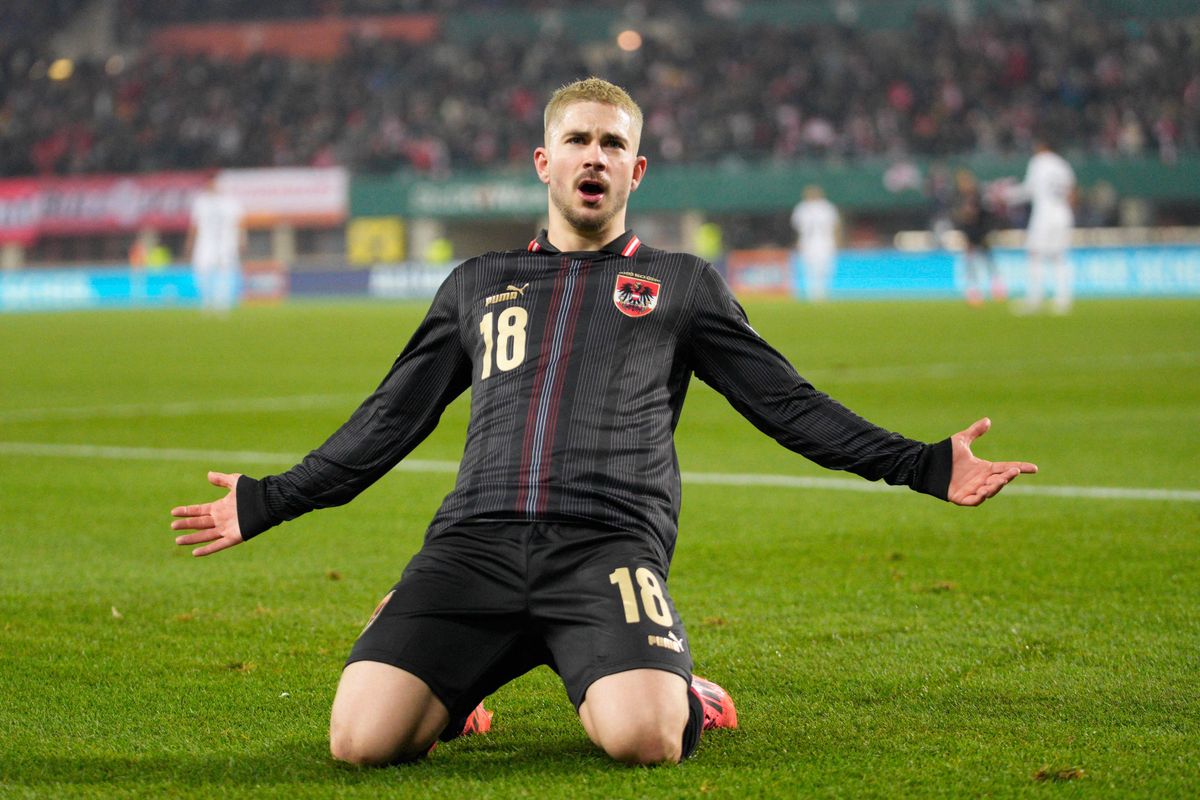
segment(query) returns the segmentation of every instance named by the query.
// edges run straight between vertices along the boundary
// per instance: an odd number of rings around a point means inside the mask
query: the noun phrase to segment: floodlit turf
[[[1200,302],[1084,301],[1070,317],[1014,317],[1002,308],[969,309],[954,303],[749,304],[752,322],[814,382],[869,418],[917,438],[940,439],[987,413],[996,423],[977,453],[1038,461],[1043,471],[1025,486],[1159,488],[1191,491],[1193,500],[1088,499],[1013,492],[970,511],[901,490],[885,493],[688,483],[671,589],[690,631],[697,672],[724,684],[737,700],[742,728],[705,737],[695,758],[678,768],[628,769],[610,763],[589,744],[553,674],[542,668],[496,693],[493,734],[444,745],[425,763],[397,769],[357,770],[336,766],[327,755],[326,724],[340,664],[366,617],[400,572],[454,476],[444,472],[395,472],[347,507],[308,516],[234,550],[199,561],[173,545],[167,512],[172,505],[215,497],[203,478],[207,468],[260,474],[284,468],[330,433],[380,378],[422,314],[417,305],[307,304],[241,310],[225,321],[183,311],[2,316],[0,329],[0,795],[19,797],[812,797],[1196,797],[1200,790],[1200,481]],[[685,472],[829,476],[759,435],[708,388],[695,384],[677,438]],[[413,458],[453,462],[461,451],[467,404],[460,400]],[[127,451],[32,449],[26,444],[137,448]],[[207,457],[167,449],[218,451]]]

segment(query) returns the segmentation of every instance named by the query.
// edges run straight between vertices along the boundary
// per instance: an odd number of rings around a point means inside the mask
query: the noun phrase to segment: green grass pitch
[[[1011,491],[976,509],[959,509],[910,492],[687,482],[671,590],[688,626],[698,672],[727,686],[739,706],[741,729],[707,735],[694,758],[677,768],[629,769],[611,763],[589,744],[554,674],[539,668],[489,699],[496,716],[493,734],[442,746],[423,764],[362,771],[336,765],[327,757],[327,716],[342,660],[369,613],[400,573],[454,475],[445,471],[396,471],[344,508],[313,514],[233,550],[200,560],[172,544],[168,508],[217,496],[203,478],[207,469],[263,474],[285,468],[334,429],[383,374],[424,311],[417,304],[315,303],[243,309],[223,321],[186,310],[0,316],[0,796],[552,798],[935,797],[1200,797],[1200,447],[1200,302],[1083,301],[1069,317],[1014,317],[1004,308],[969,309],[957,303],[750,303],[751,322],[813,382],[877,423],[926,440],[940,439],[987,413],[995,426],[975,447],[982,457],[1032,459],[1043,471],[1012,486],[1065,488],[1062,494]],[[695,382],[676,438],[684,472],[832,477],[759,434],[712,391]],[[411,458],[452,463],[461,451],[467,408],[464,398]],[[1085,495],[1094,488],[1179,490],[1163,497]]]

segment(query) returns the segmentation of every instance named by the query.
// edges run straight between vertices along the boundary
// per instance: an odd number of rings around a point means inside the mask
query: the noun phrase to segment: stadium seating
[[[1122,18],[1110,3],[1042,2],[1036,14],[1001,13],[988,1],[971,20],[942,11],[922,11],[903,28],[877,29],[863,20],[873,3],[863,2],[854,24],[763,21],[775,4],[705,4],[706,13],[684,16],[676,3],[658,4],[636,24],[643,38],[638,50],[622,51],[603,27],[604,43],[580,44],[555,15],[536,14],[545,3],[504,4],[541,21],[540,29],[473,40],[463,18],[487,19],[498,4],[465,0],[419,3],[392,0],[290,3],[158,3],[130,0],[127,11],[140,16],[145,42],[130,59],[80,59],[66,77],[49,69],[55,57],[45,32],[53,15],[40,15],[42,35],[1,42],[0,170],[5,176],[121,172],[224,167],[344,164],[359,173],[423,172],[527,166],[529,143],[540,138],[540,105],[550,90],[568,79],[595,72],[626,85],[646,108],[646,152],[657,164],[868,159],[895,155],[1018,154],[1026,152],[1035,124],[1049,124],[1066,150],[1114,156],[1156,154],[1165,160],[1200,146],[1200,15],[1167,20]],[[265,16],[414,12],[437,13],[438,32],[423,43],[354,38],[336,58],[321,61],[263,52],[241,60],[155,47],[153,31],[181,20],[243,19],[248,7]],[[625,4],[603,3],[592,11],[620,20]],[[49,3],[65,18],[82,3]]]

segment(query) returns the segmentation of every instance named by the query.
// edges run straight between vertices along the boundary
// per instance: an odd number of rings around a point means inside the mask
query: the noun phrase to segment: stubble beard
[[[575,196],[573,190],[565,197],[551,191],[551,200],[564,219],[573,229],[582,233],[596,233],[602,231],[617,215],[624,208],[627,201],[627,196],[620,197],[616,196],[606,197],[610,202],[607,209],[591,214],[586,214],[572,204]]]

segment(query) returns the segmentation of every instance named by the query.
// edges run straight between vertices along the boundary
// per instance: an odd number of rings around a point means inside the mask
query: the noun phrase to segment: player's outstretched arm
[[[990,429],[991,419],[983,418],[951,437],[952,451],[952,468],[948,494],[948,501],[965,506],[977,506],[996,494],[1006,485],[1022,473],[1030,474],[1038,472],[1037,465],[1027,462],[993,462],[977,458],[971,451],[971,444]]]
[[[241,475],[209,472],[207,476],[210,483],[229,490],[225,496],[213,502],[172,508],[171,515],[177,518],[171,525],[172,530],[193,530],[198,532],[176,536],[176,544],[185,546],[204,543],[209,543],[192,551],[193,556],[206,556],[240,543],[243,539],[238,519],[236,489],[237,482]]]

